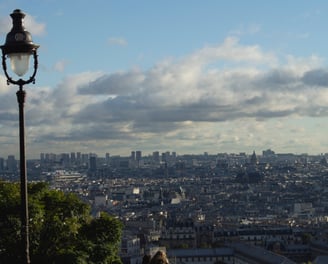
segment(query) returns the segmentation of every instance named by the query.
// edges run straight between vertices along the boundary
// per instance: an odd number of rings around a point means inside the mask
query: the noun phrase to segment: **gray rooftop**
[[[267,264],[295,264],[297,263],[285,257],[259,247],[254,246],[241,243],[232,243],[231,246],[236,252],[236,254],[239,254],[247,258],[253,259],[258,261],[258,263]]]
[[[169,258],[176,257],[208,257],[213,256],[211,257],[218,256],[232,256],[233,254],[233,249],[231,248],[199,248],[195,249],[173,249],[167,250],[167,254]]]

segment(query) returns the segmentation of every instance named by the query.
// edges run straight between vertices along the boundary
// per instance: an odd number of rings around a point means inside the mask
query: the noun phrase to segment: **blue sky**
[[[0,36],[3,43],[11,25],[10,13],[19,7],[26,15],[25,28],[32,33],[34,42],[39,44],[39,68],[35,84],[27,87],[26,117],[27,157],[38,157],[40,152],[64,153],[73,151],[94,152],[103,157],[105,152],[128,156],[131,150],[141,150],[146,154],[155,151],[175,151],[179,154],[189,153],[258,152],[270,148],[279,153],[288,152],[318,154],[328,152],[328,141],[326,136],[328,116],[328,92],[327,47],[328,1],[274,1],[160,0],[119,1],[97,0],[92,1],[32,0],[5,0],[0,3]],[[18,142],[17,106],[14,87],[6,85],[5,76],[0,73],[0,157],[12,154],[18,155]]]

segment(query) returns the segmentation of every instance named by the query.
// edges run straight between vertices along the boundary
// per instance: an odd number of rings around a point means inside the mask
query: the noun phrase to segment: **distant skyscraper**
[[[131,157],[130,155],[131,160],[136,160],[136,155],[135,151],[131,151]]]
[[[87,154],[82,154],[82,159],[81,160],[83,164],[87,164],[89,160],[89,155]]]
[[[175,163],[176,161],[176,155],[177,157],[176,152],[172,152],[171,159],[171,161]]]
[[[71,164],[75,164],[76,162],[76,156],[75,152],[71,152],[70,157],[70,162]]]
[[[142,156],[142,151],[136,151],[136,160],[139,161],[141,160]]]
[[[161,156],[162,163],[163,162],[167,162],[167,157],[166,153],[162,153]]]
[[[110,163],[110,153],[106,153],[105,157],[106,161],[106,162],[107,167]]]
[[[7,161],[7,169],[8,171],[13,172],[17,171],[17,162],[14,155],[9,155]]]
[[[91,157],[90,155],[89,162],[89,167],[90,171],[95,172],[97,169],[97,157],[92,155]]]
[[[4,162],[4,158],[0,158],[0,171],[4,171],[5,169]]]
[[[67,153],[62,153],[60,156],[60,160],[62,164],[62,165],[67,166],[69,164],[70,158],[69,154]]]
[[[52,153],[46,153],[45,156],[45,161],[50,162],[55,162],[57,158],[57,155]]]
[[[140,164],[142,157],[142,152],[140,151],[136,151],[136,157],[137,165],[139,168]]]
[[[160,161],[159,151],[155,151],[154,153],[153,151],[153,158],[154,162],[159,163]]]

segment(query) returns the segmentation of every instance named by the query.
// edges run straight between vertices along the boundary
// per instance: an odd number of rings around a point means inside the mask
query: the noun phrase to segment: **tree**
[[[105,213],[101,213],[100,217],[94,219],[89,223],[88,223],[81,228],[80,236],[81,246],[84,252],[88,252],[88,263],[118,263],[120,262],[117,256],[118,249],[122,231],[122,224],[115,218]]]
[[[8,260],[17,256],[19,256],[19,249],[20,247],[17,243],[17,241],[21,241],[19,231],[20,233],[20,199],[19,192],[20,194],[20,189],[18,184],[5,184],[0,182],[0,240],[0,263],[10,263]]]
[[[99,218],[92,218],[90,212],[90,207],[79,199],[76,195],[50,189],[46,183],[34,183],[28,185],[29,199],[30,251],[31,262],[36,264],[41,263],[82,263],[121,263],[118,254],[118,246],[120,242],[122,229],[122,223],[114,217],[103,212]],[[18,183],[0,182],[0,263],[19,263],[20,254],[19,250],[20,234],[20,189]]]

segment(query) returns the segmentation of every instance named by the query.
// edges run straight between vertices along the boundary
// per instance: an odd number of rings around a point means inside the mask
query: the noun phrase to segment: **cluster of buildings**
[[[141,151],[132,151],[128,157],[111,156],[107,153],[103,158],[91,153],[87,154],[75,153],[57,155],[53,154],[41,154],[39,160],[28,160],[28,180],[46,180],[54,188],[75,193],[92,205],[94,216],[101,211],[105,211],[120,218],[124,224],[124,232],[121,249],[122,260],[126,263],[142,263],[142,257],[161,249],[166,251],[171,263],[300,263],[310,261],[320,264],[328,253],[328,170],[327,155],[312,155],[278,154],[271,150],[264,150],[261,155],[241,153],[237,154],[226,154],[178,155],[174,152],[154,152],[150,155],[143,156]],[[15,160],[12,156],[6,160],[0,161],[0,176],[5,179],[17,178],[17,160],[15,169]]]

